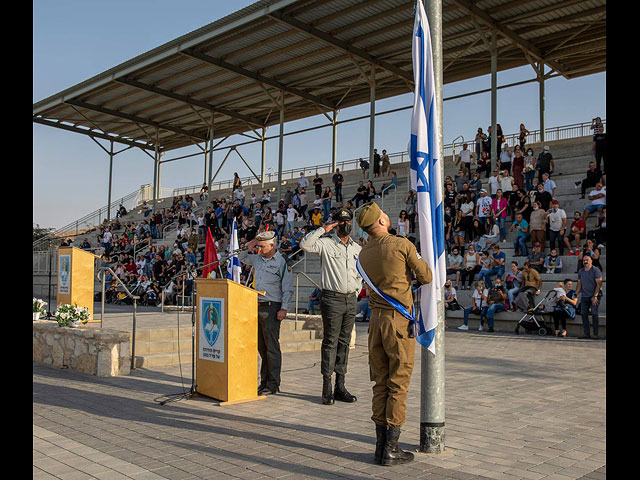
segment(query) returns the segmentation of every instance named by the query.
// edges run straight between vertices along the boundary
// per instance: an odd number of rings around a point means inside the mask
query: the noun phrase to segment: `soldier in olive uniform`
[[[341,209],[333,216],[335,221],[311,232],[302,239],[300,246],[304,251],[321,255],[321,272],[320,287],[322,291],[320,304],[323,322],[323,340],[321,350],[321,372],[323,376],[322,403],[326,405],[334,404],[334,399],[351,403],[358,399],[346,390],[344,383],[347,367],[350,339],[354,325],[358,294],[362,287],[362,279],[356,268],[356,260],[362,247],[350,238],[352,215],[349,210]],[[334,370],[336,374],[335,387],[335,395],[332,391],[331,378]],[[337,234],[330,237],[323,236],[333,230]]]
[[[258,308],[258,351],[262,360],[260,376],[261,380],[258,391],[258,395],[266,395],[275,394],[279,391],[282,357],[279,340],[281,321],[285,319],[294,293],[292,275],[287,266],[285,259],[276,249],[275,240],[275,232],[267,231],[257,235],[255,239],[245,244],[251,252],[256,246],[259,250],[259,255],[249,254],[244,257],[240,254],[240,261],[254,267],[255,289],[265,291],[265,295],[259,297]]]
[[[373,387],[372,418],[376,425],[377,435],[375,461],[385,466],[413,461],[413,454],[404,451],[398,447],[400,428],[405,423],[407,394],[414,364],[416,340],[410,336],[410,321],[375,291],[371,291],[369,299],[371,311],[368,342],[371,380],[376,383]],[[361,209],[357,216],[358,225],[371,237],[359,254],[360,264],[369,280],[383,293],[400,303],[408,312],[412,312],[413,300],[411,287],[413,270],[419,284],[431,283],[432,273],[426,262],[421,258],[413,244],[405,237],[388,234],[391,223],[388,215],[381,210],[375,202]]]

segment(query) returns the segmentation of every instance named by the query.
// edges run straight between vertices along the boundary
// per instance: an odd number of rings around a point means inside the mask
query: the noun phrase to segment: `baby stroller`
[[[540,336],[551,335],[553,334],[553,329],[547,325],[543,317],[545,315],[551,315],[554,310],[555,304],[555,299],[557,294],[554,290],[550,290],[535,306],[532,311],[526,311],[523,316],[518,322],[515,328],[515,333],[518,334],[521,326],[525,329],[526,333],[531,333],[537,331]]]

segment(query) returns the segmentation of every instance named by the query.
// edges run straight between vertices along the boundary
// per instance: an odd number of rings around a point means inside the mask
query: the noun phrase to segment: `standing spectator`
[[[487,224],[487,220],[492,212],[492,205],[493,201],[491,197],[487,196],[487,191],[484,189],[480,189],[480,198],[477,199],[476,205],[476,209],[475,213],[478,218],[479,222],[486,228]]]
[[[476,158],[480,159],[483,151],[483,143],[487,138],[486,134],[483,133],[482,128],[478,128],[477,131],[475,138],[475,146]]]
[[[500,160],[500,154],[502,149],[502,145],[505,141],[505,137],[502,130],[501,125],[497,123],[496,126],[497,143],[497,147],[496,151],[498,160]]]
[[[326,186],[322,196],[322,202],[324,214],[323,219],[325,221],[328,219],[332,201],[333,194],[329,186]]]
[[[516,148],[513,159],[512,164],[512,174],[514,178],[516,184],[518,188],[524,188],[524,177],[523,173],[524,167],[524,158],[520,149],[516,145]]]
[[[340,172],[340,170],[338,167],[335,174],[334,174],[332,179],[335,187],[335,192],[336,202],[340,202],[343,201],[342,190],[342,185],[344,181],[344,177]]]
[[[566,231],[567,217],[564,209],[560,208],[558,200],[553,200],[551,204],[551,209],[547,211],[546,220],[549,226],[549,243],[551,249],[555,248],[556,240],[557,240],[560,255],[564,255],[564,245],[565,247],[564,236]]]
[[[524,150],[524,145],[525,147],[527,137],[530,133],[521,122],[520,126],[519,137],[519,142],[520,148]]]
[[[506,228],[505,224],[507,215],[507,208],[508,204],[506,198],[503,197],[503,193],[502,189],[498,188],[495,197],[492,201],[492,205],[491,209],[493,218],[496,223],[499,227],[501,234],[502,242],[506,242]]]
[[[531,239],[531,248],[538,242],[542,247],[542,251],[544,251],[544,245],[546,233],[546,213],[540,206],[540,202],[534,201],[529,223]]]
[[[591,257],[585,256],[582,260],[583,267],[578,271],[578,284],[576,290],[576,295],[580,295],[580,304],[583,328],[583,335],[578,338],[592,338],[597,339],[599,330],[599,316],[598,311],[599,305],[602,295],[602,273],[598,267],[593,266]],[[589,310],[591,310],[593,329],[593,335],[590,335],[589,320]]]
[[[542,285],[542,281],[539,274],[535,269],[531,268],[529,261],[525,260],[522,272],[523,285],[514,302],[515,304],[520,306],[524,310],[529,311],[533,311],[535,304],[535,296],[539,295]]]
[[[309,182],[306,178],[304,174],[304,170],[303,172],[300,172],[300,177],[298,180],[299,189],[301,190],[304,189],[309,186]]]
[[[471,157],[472,155],[470,150],[468,150],[468,144],[464,143],[456,161],[455,162],[456,166],[459,165],[463,171],[466,171],[466,175],[469,176],[471,175]]]
[[[591,128],[594,132],[592,148],[592,153],[596,159],[597,169],[602,171],[602,174],[605,175],[606,165],[605,159],[606,149],[606,135],[604,132],[604,126],[600,117],[596,117],[592,122]],[[600,168],[602,164],[602,169]]]
[[[524,159],[524,165],[523,169],[525,185],[525,189],[528,193],[532,189],[533,179],[535,175],[536,161],[533,155],[533,150],[530,146],[526,152]]]
[[[504,144],[501,152],[499,158],[499,168],[504,171],[505,169],[510,175],[511,169],[513,156],[513,152],[510,151],[507,144]]]
[[[391,169],[390,160],[386,150],[384,148],[382,151],[382,155],[381,159],[382,163],[382,172],[383,172],[385,176],[389,176],[390,174]]]
[[[545,172],[542,176],[542,183],[544,187],[544,190],[551,194],[552,198],[556,197],[557,190],[557,186],[555,182],[551,179],[550,178],[549,174]]]
[[[489,178],[488,182],[489,186],[489,194],[493,197],[491,198],[495,198],[498,189],[501,189],[501,178],[499,175],[499,171],[497,168],[493,170],[493,175]]]
[[[457,210],[454,218],[452,222],[453,238],[453,242],[455,246],[459,247],[460,251],[464,254],[465,235],[466,231],[464,228],[462,219],[463,219],[461,210]]]
[[[482,281],[480,280],[475,282],[475,288],[472,295],[472,306],[468,307],[464,309],[464,323],[457,328],[461,330],[469,330],[468,324],[469,318],[469,314],[473,313],[482,316],[486,310],[487,304],[488,290]],[[478,330],[482,331],[483,328],[481,323]]]
[[[285,218],[281,211],[277,210],[275,216],[276,231],[277,233],[279,238],[283,238],[282,237],[285,231]],[[295,209],[293,209],[292,204],[289,204],[291,208],[295,213]]]
[[[298,196],[299,196],[299,212],[300,216],[304,219],[306,219],[306,212],[308,205],[308,197],[306,193],[306,189],[304,188],[303,188]]]
[[[234,190],[239,187],[241,187],[241,181],[237,173],[238,172],[234,172],[233,186],[233,190]]]
[[[294,227],[294,223],[297,219],[298,213],[295,209],[292,204],[289,204],[289,206],[286,213],[287,213],[287,226],[286,230],[287,234],[292,232]]]
[[[460,211],[462,214],[462,219],[461,226],[466,233],[470,241],[472,238],[472,230],[475,206],[471,197],[471,192],[468,192],[462,202],[460,206]]]
[[[543,148],[543,152],[541,152],[538,156],[536,164],[536,168],[538,169],[538,179],[541,183],[543,180],[543,173],[553,174],[555,170],[555,166],[553,158],[549,150],[549,147],[545,145]]]
[[[588,197],[591,202],[591,204],[586,207],[583,213],[583,217],[586,223],[586,221],[589,214],[600,211],[604,209],[606,205],[606,189],[601,183],[597,183],[596,188],[589,193]]]
[[[321,196],[322,194],[323,180],[321,176],[316,171],[316,175],[313,181],[315,195]]]
[[[530,237],[529,228],[528,222],[522,218],[522,214],[516,214],[516,221],[512,223],[510,231],[517,231],[516,238],[514,241],[514,256],[527,256],[527,252],[526,243]]]
[[[512,221],[515,217],[515,214],[521,213],[524,219],[529,223],[532,211],[530,199],[526,194],[524,190],[520,188],[516,190],[514,198],[515,200],[513,211]]]
[[[380,176],[381,158],[379,154],[377,153],[377,149],[373,149],[374,154],[373,157],[374,177],[378,177]]]

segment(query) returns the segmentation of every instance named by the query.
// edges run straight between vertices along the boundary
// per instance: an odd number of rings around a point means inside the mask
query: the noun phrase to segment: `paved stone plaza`
[[[259,401],[221,407],[202,397],[159,405],[169,395],[188,390],[191,383],[191,364],[133,371],[131,376],[104,379],[39,364],[33,364],[33,476],[37,479],[222,479],[301,478],[332,479],[404,478],[453,479],[606,479],[606,433],[605,412],[606,342],[496,333],[446,331],[446,452],[438,455],[416,454],[416,461],[404,466],[382,467],[373,462],[375,431],[371,416],[371,385],[368,369],[365,324],[358,324],[357,348],[351,351],[347,387],[359,398],[357,403],[323,406],[320,401],[319,351],[284,354],[281,394]],[[401,436],[401,447],[415,451],[419,445],[420,363],[418,352],[409,395],[407,422]]]

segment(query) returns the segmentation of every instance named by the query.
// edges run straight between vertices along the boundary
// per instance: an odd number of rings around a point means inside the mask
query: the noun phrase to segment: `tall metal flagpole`
[[[444,301],[439,301],[437,307],[437,314],[438,318],[434,341],[436,354],[434,355],[425,348],[420,348],[421,356],[421,376],[420,451],[424,453],[440,453],[444,451],[445,445],[445,409],[444,360],[445,356],[444,341]],[[437,115],[437,133],[436,138],[441,156],[443,156],[443,127],[442,62],[442,0],[429,0],[425,6],[425,10],[429,24],[433,56],[433,62]],[[444,162],[442,157],[439,162],[441,178],[444,178]]]

